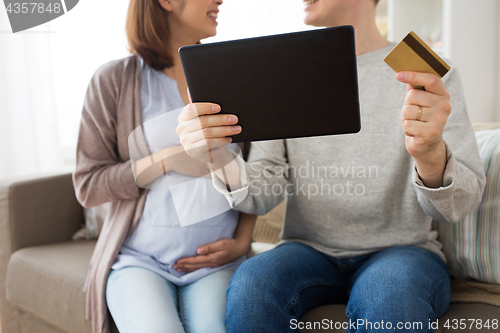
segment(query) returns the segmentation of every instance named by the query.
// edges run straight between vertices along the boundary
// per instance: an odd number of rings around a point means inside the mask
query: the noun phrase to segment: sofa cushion
[[[280,234],[283,227],[284,218],[286,205],[286,200],[283,200],[281,203],[265,215],[261,216],[258,216],[253,233],[252,237],[254,241],[258,242],[275,244],[279,242],[280,238]]]
[[[17,251],[12,255],[8,265],[6,283],[6,298],[19,309],[64,331],[78,333],[86,333],[91,332],[90,322],[85,320],[85,295],[83,291],[83,287],[90,260],[96,241],[90,240],[81,240],[63,242],[46,245],[24,248]]]
[[[88,239],[97,239],[100,233],[105,220],[108,213],[111,207],[112,202],[108,202],[97,206],[88,208],[84,208],[85,225],[74,234],[72,238],[73,240]]]
[[[484,282],[500,284],[500,267],[499,263],[500,253],[500,129],[495,130],[484,130],[475,132],[481,160],[486,174],[487,182],[484,194],[480,205],[460,222],[452,225],[441,223],[436,225],[451,274],[458,279],[473,279]]]

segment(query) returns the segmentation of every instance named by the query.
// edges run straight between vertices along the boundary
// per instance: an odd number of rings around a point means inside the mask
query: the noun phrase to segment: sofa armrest
[[[53,175],[47,175],[0,181],[0,314],[3,332],[21,332],[17,310],[6,298],[5,284],[8,264],[12,254],[19,249],[32,246],[70,240],[72,236],[84,222],[83,209],[77,201],[73,187],[71,173]]]
[[[18,249],[25,247],[70,240],[72,236],[81,226],[84,222],[83,209],[76,199],[70,173],[25,178],[0,182],[0,245],[2,253],[12,253]]]

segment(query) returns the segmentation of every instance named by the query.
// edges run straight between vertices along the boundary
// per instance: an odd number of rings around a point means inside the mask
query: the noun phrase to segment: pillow
[[[85,226],[82,225],[82,228],[75,233],[72,238],[73,240],[86,239],[97,239],[99,235],[103,225],[105,219],[110,207],[111,201],[91,208],[84,209],[85,221]]]
[[[486,175],[487,183],[480,205],[460,222],[452,225],[441,223],[436,225],[451,274],[455,277],[461,279],[473,279],[484,282],[500,284],[500,129],[494,130],[483,130],[475,132],[480,156]]]
[[[279,242],[280,238],[280,234],[283,226],[286,203],[284,199],[281,203],[265,215],[258,217],[255,226],[252,236],[254,242],[267,243],[275,244]]]

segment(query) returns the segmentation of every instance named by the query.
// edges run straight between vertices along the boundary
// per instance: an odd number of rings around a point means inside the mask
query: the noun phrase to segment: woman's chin
[[[217,32],[217,30],[215,29],[210,29],[212,30],[208,30],[206,33],[206,37],[205,38],[213,37],[216,36]]]
[[[317,15],[310,14],[312,13],[308,13],[305,17],[304,19],[304,23],[307,25],[314,25],[315,17]]]
[[[322,27],[326,25],[322,24],[320,18],[315,15],[311,15],[309,14],[304,19],[304,23],[309,26]]]

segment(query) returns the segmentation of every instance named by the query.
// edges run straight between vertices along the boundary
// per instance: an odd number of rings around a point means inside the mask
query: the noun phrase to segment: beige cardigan
[[[143,211],[147,190],[141,189],[135,184],[129,156],[128,136],[135,128],[141,125],[142,116],[141,99],[141,68],[138,56],[133,55],[128,57],[106,63],[97,70],[90,81],[83,107],[77,149],[76,169],[73,175],[73,181],[78,201],[85,207],[91,207],[107,202],[113,202],[99,237],[89,265],[89,269],[84,288],[86,292],[86,319],[91,320],[93,333],[110,333],[110,327],[105,296],[106,283],[110,268],[127,234],[131,233]]]

